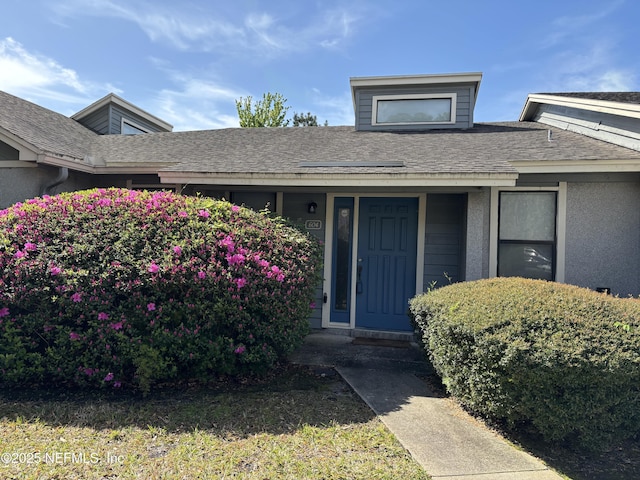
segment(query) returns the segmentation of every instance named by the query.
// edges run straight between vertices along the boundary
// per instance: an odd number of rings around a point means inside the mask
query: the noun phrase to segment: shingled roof
[[[43,162],[96,173],[157,172],[163,182],[184,183],[202,180],[206,183],[241,182],[252,176],[261,178],[264,183],[274,179],[297,181],[320,177],[324,185],[343,184],[351,179],[374,178],[381,182],[388,178],[412,180],[416,186],[422,179],[464,184],[491,184],[492,180],[514,182],[518,175],[517,165],[526,162],[576,162],[625,162],[635,164],[640,172],[640,152],[533,122],[480,123],[466,130],[435,130],[420,132],[372,132],[356,131],[353,126],[329,127],[231,129],[152,133],[137,135],[98,135],[69,118],[0,91],[0,131],[31,145],[45,154]]]
[[[4,131],[12,135],[34,147],[42,154],[71,159],[82,163],[98,135],[70,118],[5,92],[0,91],[0,132]]]
[[[541,93],[538,95],[547,95],[595,100],[623,103],[640,104],[640,92],[564,92],[560,93]]]

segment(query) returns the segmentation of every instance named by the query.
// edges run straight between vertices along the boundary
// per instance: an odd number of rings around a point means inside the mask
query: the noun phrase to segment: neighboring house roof
[[[542,93],[538,95],[547,95],[565,97],[599,100],[612,102],[627,103],[640,104],[640,92],[564,92],[560,93]]]
[[[640,92],[587,92],[581,93],[555,93],[529,94],[524,107],[520,116],[520,121],[529,121],[534,119],[539,105],[544,104],[557,105],[608,114],[640,119]]]
[[[24,145],[36,149],[38,154],[70,159],[73,162],[83,162],[85,156],[90,150],[92,143],[99,136],[70,118],[10,94],[0,91],[0,132],[5,134],[15,141]]]

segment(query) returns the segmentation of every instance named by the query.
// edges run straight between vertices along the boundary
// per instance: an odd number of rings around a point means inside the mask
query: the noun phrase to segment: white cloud
[[[573,37],[587,35],[592,37],[593,33],[590,29],[620,8],[625,2],[625,0],[618,0],[608,3],[603,3],[603,8],[599,11],[588,13],[577,13],[576,15],[559,17],[555,19],[551,22],[552,30],[543,39],[541,46],[544,48],[551,48],[565,43]]]
[[[565,88],[562,90],[575,91],[608,91],[612,92],[625,91],[630,91],[635,89],[635,77],[632,73],[621,70],[609,70],[602,72],[591,72],[583,74],[569,75],[565,80]]]
[[[178,49],[185,50],[189,49],[208,50],[228,43],[244,34],[241,28],[229,22],[215,18],[197,11],[187,12],[184,4],[175,3],[173,8],[168,8],[162,5],[143,2],[132,3],[113,0],[65,0],[55,4],[51,7],[57,15],[63,18],[73,18],[85,16],[117,18],[136,24],[153,42],[168,42]]]
[[[172,73],[173,79],[180,86],[176,89],[164,89],[160,91],[155,102],[154,112],[157,116],[174,125],[174,131],[213,129],[238,127],[239,123],[236,112],[235,100],[245,94],[232,88],[225,87],[213,81],[192,78],[182,74]]]
[[[52,7],[57,15],[64,19],[86,16],[117,18],[136,24],[153,42],[168,43],[178,50],[201,51],[215,51],[222,54],[236,55],[240,52],[270,56],[290,51],[302,51],[316,46],[335,47],[353,34],[355,24],[362,16],[343,8],[322,10],[310,14],[307,6],[297,13],[276,14],[265,11],[235,11],[225,17],[221,10],[204,11],[191,9],[185,4],[174,3],[169,6],[156,3],[152,4],[147,2],[125,3],[118,0],[64,0]],[[257,4],[267,10],[269,4]],[[226,10],[235,8],[232,3]]]
[[[612,19],[614,14],[624,6],[626,0],[618,0],[608,3],[603,3],[598,11],[577,12],[576,15],[559,17],[549,22],[549,30],[541,44],[543,55],[536,58],[537,68],[534,70],[538,79],[536,91],[556,92],[579,91],[625,91],[638,89],[637,75],[628,67],[629,58],[619,53],[624,50],[620,48],[621,38]]]
[[[109,85],[97,85],[91,82],[83,81],[75,71],[61,65],[53,59],[27,50],[22,44],[10,37],[0,40],[0,89],[21,97],[38,102],[44,101],[59,104],[68,104],[62,109],[67,109],[72,113],[77,105],[87,105],[88,100],[94,97],[97,92],[103,92],[109,88],[114,89]],[[68,105],[73,105],[74,107],[69,110]]]
[[[326,119],[330,126],[354,125],[355,118],[354,113],[351,92],[347,91],[343,94],[339,96],[328,96],[315,87],[313,90],[313,100],[314,108],[312,112],[317,118],[319,124],[323,124]]]
[[[595,45],[580,52],[566,51],[560,53],[552,60],[550,71],[554,72],[549,77],[548,84],[551,90],[560,91],[626,91],[635,89],[637,85],[636,75],[631,71],[623,67],[618,66],[615,62],[615,45],[605,41],[599,41]]]
[[[77,72],[61,65],[53,59],[30,52],[13,38],[0,39],[0,89],[29,100],[69,116],[109,92],[113,92],[122,95],[126,93],[110,84],[97,84],[81,80]],[[234,100],[245,94],[212,81],[198,79],[174,72],[164,67],[161,62],[156,60],[156,65],[178,85],[177,89],[163,89],[152,100],[138,99],[136,102],[155,115],[174,125],[174,131],[234,127],[238,126]]]

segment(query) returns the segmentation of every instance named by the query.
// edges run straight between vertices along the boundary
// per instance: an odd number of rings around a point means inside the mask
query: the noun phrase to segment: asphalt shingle
[[[84,159],[98,135],[70,118],[5,92],[0,91],[0,127],[37,148],[43,153],[61,157],[68,157],[80,161]]]
[[[564,92],[560,93],[545,93],[541,95],[549,95],[574,98],[608,101],[612,102],[636,104],[640,104],[640,92]]]
[[[420,132],[372,132],[356,131],[354,127],[250,128],[153,133],[138,135],[98,135],[70,118],[0,91],[0,127],[48,154],[84,163],[106,167],[106,171],[132,167],[152,167],[159,171],[213,174],[277,174],[315,175],[320,174],[441,175],[445,176],[470,175],[517,174],[512,162],[535,161],[640,160],[640,152],[590,138],[572,132],[551,128],[553,141],[548,140],[549,127],[533,122],[480,123],[467,130],[431,130]]]

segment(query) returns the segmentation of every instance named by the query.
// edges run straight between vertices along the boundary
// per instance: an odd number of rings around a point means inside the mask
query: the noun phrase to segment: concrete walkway
[[[307,337],[305,345],[290,357],[292,363],[334,367],[345,380],[362,398],[433,479],[464,480],[562,480],[561,476],[551,470],[539,460],[515,448],[454,404],[452,400],[442,397],[416,375],[428,374],[430,366],[425,362],[421,351],[414,345],[408,348],[354,344],[352,337],[327,333],[313,333]]]

